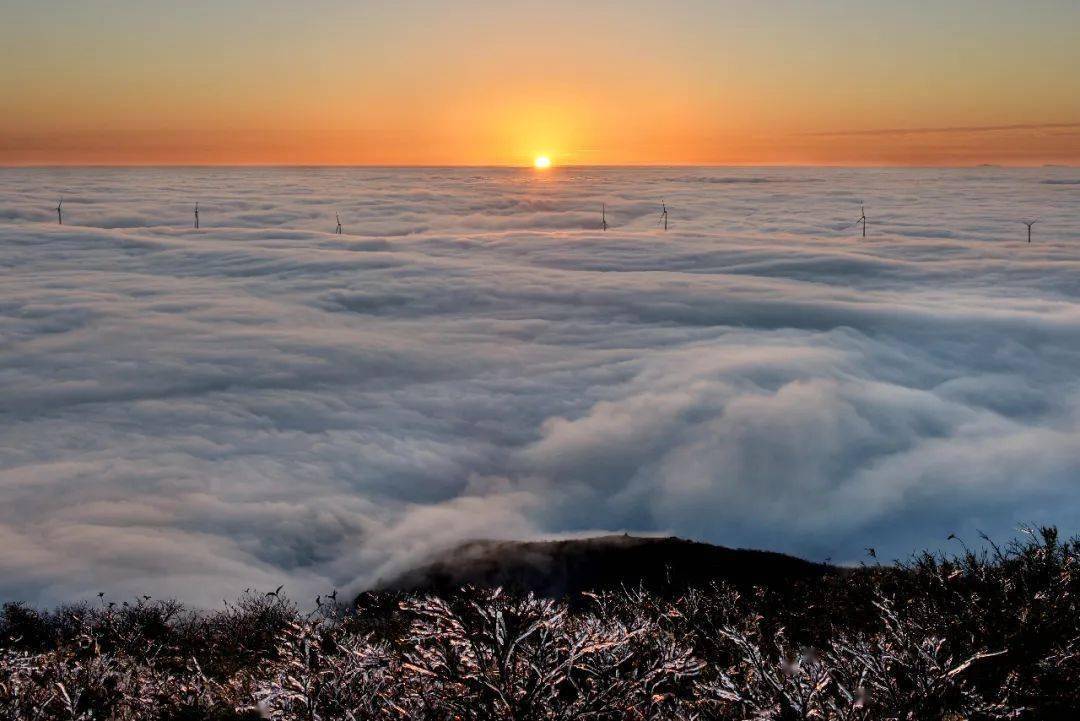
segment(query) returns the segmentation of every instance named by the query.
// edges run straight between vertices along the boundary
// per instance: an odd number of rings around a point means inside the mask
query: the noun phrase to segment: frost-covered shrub
[[[945,558],[924,555],[901,567],[863,567],[783,590],[737,589],[720,583],[672,592],[627,587],[558,600],[496,590],[465,588],[447,595],[377,593],[350,607],[322,603],[310,614],[276,593],[250,593],[214,612],[191,612],[175,602],[149,599],[69,606],[48,612],[8,603],[0,617],[0,719],[36,721],[181,721],[421,719],[531,721],[653,719],[762,719],[1047,720],[1075,718],[1080,705],[1080,544],[1060,540],[1053,529],[1041,529],[1009,547]]]

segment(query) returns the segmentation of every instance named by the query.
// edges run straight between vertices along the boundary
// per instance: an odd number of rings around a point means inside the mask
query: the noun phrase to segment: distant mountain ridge
[[[721,579],[737,586],[787,587],[795,583],[843,572],[840,568],[774,552],[729,548],[672,537],[662,538],[610,535],[581,539],[525,542],[480,540],[466,542],[407,572],[378,584],[378,590],[449,592],[463,585],[508,587],[532,591],[545,596],[562,596],[617,586],[642,584],[654,590],[674,590]]]

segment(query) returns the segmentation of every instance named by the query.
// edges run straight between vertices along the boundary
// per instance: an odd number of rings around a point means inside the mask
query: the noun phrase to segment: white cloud
[[[591,529],[665,533],[852,561],[869,544],[892,556],[940,543],[948,532],[1007,534],[1018,521],[1047,522],[1080,531],[1080,460],[1080,238],[1074,169],[1031,170],[561,170],[537,178],[526,170],[0,169],[0,595],[51,603],[98,592],[172,594],[207,604],[250,586],[286,584],[299,596],[374,582],[464,538],[576,534]],[[849,226],[866,203],[872,237],[863,243]],[[670,232],[658,228],[660,197],[672,211]],[[1018,218],[1040,216],[1031,246]],[[65,227],[52,224],[58,195],[65,195]],[[607,203],[609,232],[597,229],[600,202]],[[201,231],[189,229],[194,201],[200,201]],[[336,211],[348,232],[332,234]]]

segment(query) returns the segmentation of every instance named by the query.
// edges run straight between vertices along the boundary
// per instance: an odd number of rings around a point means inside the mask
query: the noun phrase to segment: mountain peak
[[[464,585],[513,587],[548,596],[560,596],[622,585],[642,585],[658,590],[683,588],[721,579],[737,586],[788,586],[796,581],[817,578],[840,570],[833,567],[774,552],[729,548],[672,537],[645,537],[622,534],[563,540],[519,541],[471,540],[436,556],[420,566],[378,584],[380,590],[426,591],[445,592]]]

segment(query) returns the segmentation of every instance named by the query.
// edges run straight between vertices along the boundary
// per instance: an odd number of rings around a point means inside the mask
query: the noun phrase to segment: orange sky
[[[516,2],[405,0],[399,2],[192,0],[179,7],[161,0],[55,0],[37,3],[0,0],[0,88],[6,109],[0,116],[0,164],[102,163],[417,164],[528,164],[536,154],[548,154],[556,164],[800,163],[954,165],[981,163],[1080,163],[1080,3],[1047,0],[1019,3],[997,0],[895,3],[881,0],[620,2]]]

